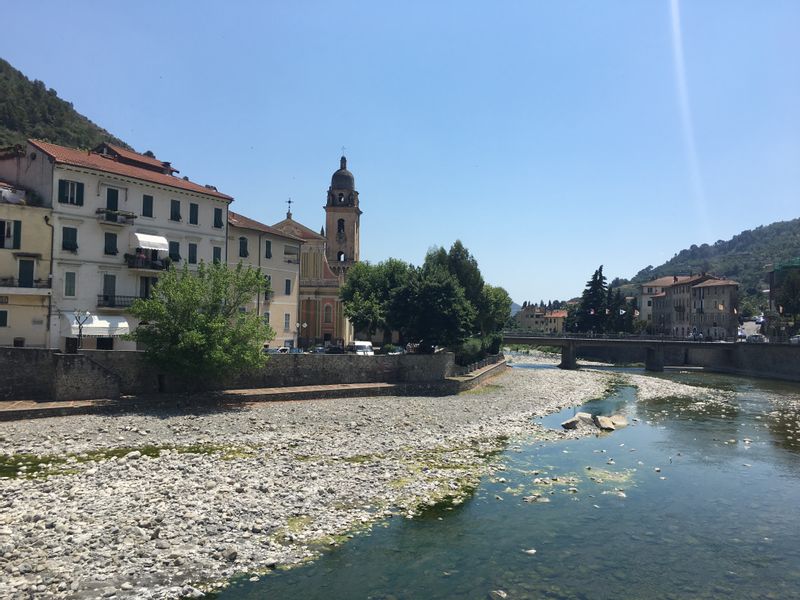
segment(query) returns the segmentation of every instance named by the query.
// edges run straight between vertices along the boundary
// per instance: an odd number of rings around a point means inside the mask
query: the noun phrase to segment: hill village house
[[[326,206],[328,236],[317,234],[290,217],[271,227],[228,210],[233,198],[213,188],[180,177],[170,163],[106,143],[88,152],[30,139],[25,146],[0,150],[0,345],[75,348],[79,332],[83,333],[83,347],[102,349],[135,349],[135,343],[120,338],[138,324],[127,311],[136,298],[148,298],[159,277],[171,266],[195,268],[202,261],[236,264],[241,261],[260,270],[271,283],[271,291],[242,308],[266,318],[277,334],[271,345],[295,346],[315,343],[344,344],[352,338],[352,330],[343,315],[338,294],[348,267],[358,260],[359,207],[353,176],[346,168],[345,158],[333,176]]]

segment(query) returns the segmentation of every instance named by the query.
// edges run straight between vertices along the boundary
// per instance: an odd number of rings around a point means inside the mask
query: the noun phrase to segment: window
[[[272,257],[271,240],[266,240],[265,245],[265,258],[269,259],[270,258]]]
[[[323,313],[324,317],[323,316],[324,323],[332,323],[332,306],[329,304],[324,305],[324,309]]]
[[[65,272],[64,287],[64,297],[74,297],[76,294],[76,272]]]
[[[153,196],[149,195],[143,195],[142,210],[142,216],[147,217],[153,217]]]
[[[67,251],[76,252],[78,248],[77,241],[77,235],[78,231],[77,228],[69,227],[62,227],[62,249]]]
[[[108,221],[117,222],[117,217],[119,194],[119,190],[112,188],[107,188],[106,192],[106,220]]]
[[[292,282],[291,279],[286,279],[285,282],[285,294],[287,295],[291,295]]]
[[[107,273],[103,274],[103,295],[106,302],[106,306],[114,306],[116,302],[116,275]]]
[[[248,249],[247,238],[243,236],[239,238],[239,257],[248,257],[249,255]]]
[[[117,242],[117,234],[107,232],[104,234],[105,238],[104,254],[109,255],[118,255]]]
[[[222,212],[222,208],[214,208],[214,228],[223,228]]]
[[[338,219],[337,224],[337,233],[344,233],[345,231],[345,220],[343,219]]]
[[[11,249],[19,249],[21,242],[21,221],[15,220],[0,220],[0,248]]]
[[[196,225],[199,223],[199,209],[198,204],[194,203],[189,203],[189,223]]]
[[[188,262],[191,264],[197,264],[197,244],[193,243],[188,243]]]
[[[216,263],[220,263],[222,258],[222,248],[220,247],[214,247],[212,248],[213,256],[213,262]]]
[[[291,328],[290,325],[291,316],[290,313],[285,313],[284,316],[284,331],[290,331]]]
[[[171,200],[170,209],[170,220],[175,221],[180,221],[182,220],[180,212],[180,201],[176,200]]]
[[[0,310],[0,327],[7,327],[8,325],[8,311],[4,310]]]
[[[346,260],[346,256],[344,252],[340,251],[337,255],[337,261],[340,262],[345,262]]]
[[[180,251],[180,246],[179,242],[169,241],[169,256],[171,260],[176,262],[181,260]]]
[[[270,323],[270,313],[268,312],[264,312],[262,317],[264,324],[269,325]]]
[[[79,206],[83,206],[84,187],[83,183],[66,180],[59,180],[58,187],[58,202],[61,203],[70,204]]]

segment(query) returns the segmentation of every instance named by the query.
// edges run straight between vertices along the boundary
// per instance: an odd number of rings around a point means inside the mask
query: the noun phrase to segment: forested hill
[[[40,139],[67,146],[79,148],[92,148],[105,140],[130,149],[129,146],[76,111],[71,104],[59,98],[55,90],[46,88],[44,83],[38,80],[32,81],[6,61],[0,58],[0,147],[24,143],[27,138]]]
[[[763,299],[762,291],[766,285],[766,265],[783,262],[800,256],[800,218],[789,221],[784,221],[744,231],[727,241],[720,240],[713,244],[692,245],[689,249],[682,250],[669,261],[658,267],[649,266],[637,273],[630,283],[640,283],[664,276],[705,272],[729,278],[740,282],[740,295],[754,299]]]

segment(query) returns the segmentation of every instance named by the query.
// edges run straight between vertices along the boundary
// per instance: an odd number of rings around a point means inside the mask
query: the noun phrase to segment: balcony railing
[[[301,286],[314,287],[328,287],[335,288],[339,287],[339,281],[335,279],[319,279],[303,278],[299,281]]]
[[[0,277],[0,287],[32,288],[33,289],[46,289],[51,287],[50,281],[39,279],[31,281],[23,281],[14,277]]]
[[[131,306],[135,300],[139,298],[138,296],[131,296],[111,295],[99,294],[97,297],[97,307],[114,308],[126,308]]]
[[[111,210],[103,208],[99,208],[95,210],[99,221],[105,223],[123,225],[128,225],[133,224],[137,215],[133,212],[116,210]]]
[[[159,271],[168,270],[172,262],[170,258],[166,257],[156,260],[152,260],[146,257],[129,254],[125,254],[124,256],[127,266],[134,269],[159,270]]]

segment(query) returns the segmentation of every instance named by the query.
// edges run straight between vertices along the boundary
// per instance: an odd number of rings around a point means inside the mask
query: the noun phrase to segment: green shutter
[[[3,310],[1,311],[0,312],[0,327],[7,327],[8,323],[7,318],[7,311]]]
[[[78,183],[76,184],[77,192],[76,203],[79,207],[83,205],[84,193],[84,184],[82,183]]]
[[[68,183],[66,180],[58,180],[58,203],[67,203],[68,201],[67,195]]]
[[[13,242],[12,249],[21,249],[21,221],[15,220],[13,223]]]

